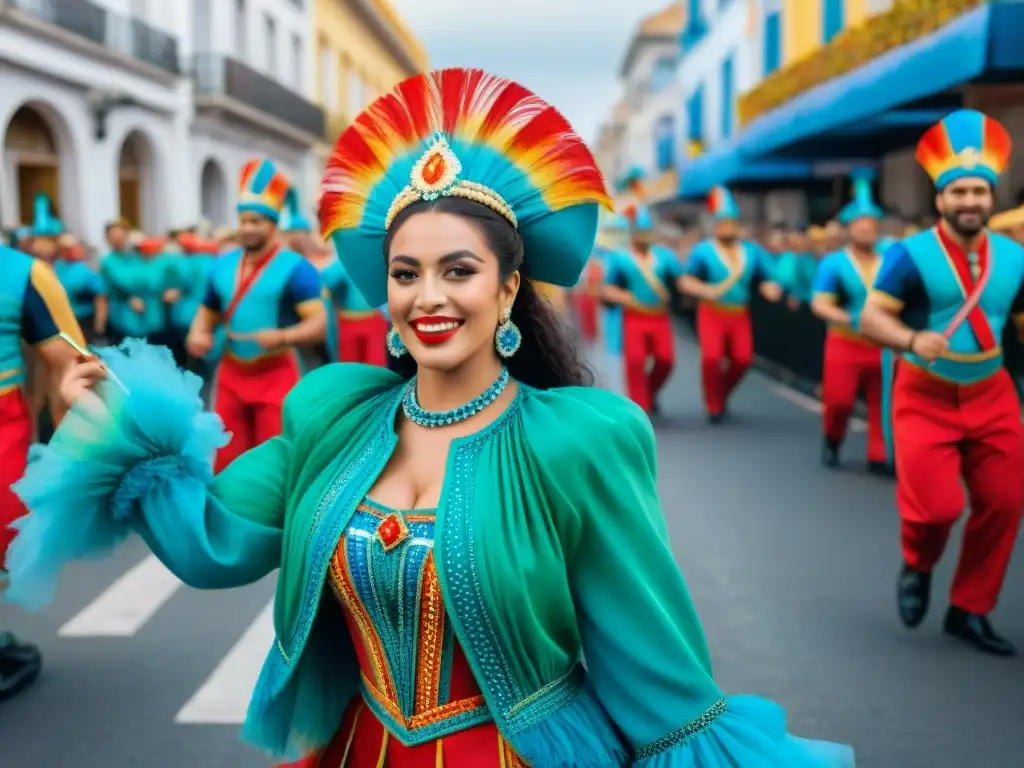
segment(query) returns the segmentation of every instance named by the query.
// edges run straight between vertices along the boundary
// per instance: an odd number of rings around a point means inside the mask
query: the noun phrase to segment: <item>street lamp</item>
[[[118,108],[139,106],[138,101],[131,96],[117,91],[99,90],[89,90],[86,95],[86,101],[93,117],[94,125],[94,138],[98,141],[104,141],[107,136],[107,117],[114,110]]]

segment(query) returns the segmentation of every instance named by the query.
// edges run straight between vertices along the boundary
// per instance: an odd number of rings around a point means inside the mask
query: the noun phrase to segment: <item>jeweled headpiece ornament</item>
[[[319,218],[324,239],[331,238],[344,267],[365,299],[375,306],[386,302],[387,269],[382,253],[385,236],[398,215],[411,204],[447,196],[464,198],[491,208],[517,228],[524,243],[525,261],[530,278],[567,287],[575,285],[592,251],[601,207],[610,208],[611,202],[593,156],[565,118],[547,102],[513,81],[472,69],[447,69],[411,77],[371,104],[341,135],[324,173]]]
[[[1002,124],[983,113],[973,110],[957,110],[929,129],[920,140],[916,152],[916,158],[932,179],[938,191],[960,178],[975,177],[982,178],[994,186],[1009,162],[1012,146],[1010,135]]]

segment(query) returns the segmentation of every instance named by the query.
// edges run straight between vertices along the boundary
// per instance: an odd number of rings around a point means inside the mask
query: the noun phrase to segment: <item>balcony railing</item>
[[[228,97],[317,137],[325,136],[326,121],[324,113],[319,107],[292,90],[241,62],[233,58],[217,54],[202,53],[196,56],[193,74],[195,79],[197,95],[202,96]]]
[[[158,68],[170,74],[180,74],[177,39],[154,28],[137,18],[119,15],[107,10],[90,0],[0,0],[0,9],[7,5],[117,53]]]
[[[899,0],[891,10],[871,18],[862,24],[844,30],[825,46],[791,65],[770,75],[739,100],[740,124],[745,124],[785,103],[794,97],[831,79],[854,70],[892,49],[899,47],[936,31],[960,15],[984,4],[987,0]]]

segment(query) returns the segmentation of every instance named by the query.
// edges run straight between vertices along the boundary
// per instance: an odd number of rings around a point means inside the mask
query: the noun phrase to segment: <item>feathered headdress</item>
[[[881,219],[884,214],[883,210],[874,202],[871,184],[875,176],[874,170],[867,168],[854,170],[851,174],[852,192],[852,200],[839,212],[838,219],[844,225],[848,225],[856,219],[865,218]]]
[[[279,171],[271,160],[264,158],[249,160],[243,167],[241,173],[239,198],[237,209],[239,213],[248,212],[257,213],[275,222],[278,220],[287,195],[291,187],[286,177]]]
[[[969,177],[980,177],[994,186],[1009,162],[1012,145],[1011,137],[1004,126],[994,119],[974,110],[957,110],[929,129],[920,140],[916,152],[916,158],[932,179],[938,190],[959,179]]]
[[[47,195],[40,193],[35,196],[33,207],[33,223],[30,234],[34,237],[49,237],[56,238],[64,233],[64,227],[60,219],[54,214],[52,202]]]
[[[324,240],[330,238],[355,286],[372,306],[386,302],[386,265],[381,253],[387,229],[402,210],[417,201],[455,195],[485,205],[506,218],[521,234],[530,277],[569,288],[576,284],[589,256],[597,230],[599,209],[610,206],[603,179],[589,148],[555,108],[517,83],[479,70],[447,69],[411,77],[371,104],[341,135],[323,176],[320,219]]]
[[[715,219],[720,220],[737,219],[741,218],[739,209],[732,195],[728,189],[722,186],[715,186],[708,195],[707,206],[709,211]]]
[[[288,190],[286,195],[283,216],[279,225],[281,230],[287,232],[295,232],[310,233],[313,229],[312,225],[309,220],[302,211],[300,200],[297,190],[293,187]]]

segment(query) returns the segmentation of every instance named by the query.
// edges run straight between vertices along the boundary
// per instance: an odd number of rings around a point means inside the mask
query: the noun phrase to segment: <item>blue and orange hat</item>
[[[264,158],[258,158],[249,161],[244,165],[241,173],[239,198],[237,206],[238,213],[251,212],[259,214],[276,223],[279,219],[291,186],[286,177],[279,171],[271,160]]]
[[[65,229],[60,219],[54,214],[52,202],[47,195],[40,193],[34,198],[33,212],[34,216],[30,233],[31,237],[43,237],[58,238],[64,233]]]
[[[340,136],[323,176],[319,213],[322,235],[333,242],[339,259],[359,292],[374,307],[387,302],[387,266],[382,254],[387,232],[401,212],[414,203],[458,196],[489,208],[509,222],[523,240],[526,266],[532,279],[564,287],[575,286],[590,257],[599,225],[599,210],[612,207],[600,169],[582,138],[552,105],[513,81],[475,69],[452,68],[413,76],[370,104]]]
[[[295,188],[291,187],[286,194],[283,214],[279,226],[282,231],[289,232],[311,233],[313,229],[312,224],[302,211],[299,194]]]
[[[642,167],[634,165],[620,178],[616,186],[618,192],[631,192],[635,199],[624,210],[624,214],[631,230],[648,231],[654,228],[654,220],[649,208],[643,202],[646,198],[646,191],[645,184],[646,174]]]
[[[858,219],[863,218],[881,219],[884,214],[883,210],[874,202],[871,183],[875,176],[873,169],[857,169],[851,174],[852,188],[852,200],[839,212],[838,221],[845,226]]]
[[[737,220],[741,218],[740,211],[732,195],[728,189],[722,186],[715,186],[708,195],[707,204],[708,210],[716,220]]]
[[[932,179],[939,192],[955,180],[972,177],[980,178],[995,186],[999,177],[1008,165],[1012,146],[1010,135],[1002,124],[983,113],[973,110],[959,110],[952,113],[928,130],[920,140],[916,152],[916,158]]]

